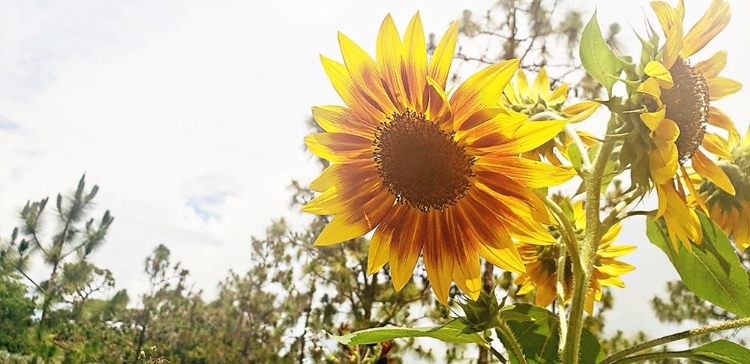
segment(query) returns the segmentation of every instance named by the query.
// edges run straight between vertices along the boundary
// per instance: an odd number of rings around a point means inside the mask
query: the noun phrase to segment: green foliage
[[[719,340],[686,351],[687,355],[685,357],[696,360],[700,360],[713,363],[740,364],[750,362],[750,349],[729,341],[723,340]]]
[[[33,301],[26,297],[27,291],[26,287],[11,276],[0,276],[0,349],[10,352],[28,352],[32,345],[32,338],[30,334],[30,329],[33,325],[32,316],[35,306]]]
[[[453,343],[477,343],[482,345],[486,345],[486,341],[478,334],[474,333],[463,333],[467,328],[466,324],[457,318],[445,324],[429,327],[418,328],[396,327],[385,327],[362,330],[344,335],[339,336],[331,334],[331,338],[344,345],[356,345],[378,343],[393,339],[413,337],[426,337],[438,339],[444,342]]]
[[[678,245],[679,249],[676,253],[668,240],[667,232],[651,219],[647,219],[647,235],[651,242],[656,245],[666,253],[685,285],[699,297],[715,304],[741,317],[750,317],[750,306],[746,303],[750,302],[750,285],[747,272],[740,262],[732,245],[718,226],[703,214],[699,213],[703,234],[703,242],[699,245],[693,244],[692,253],[687,251],[682,245]]]
[[[611,49],[603,37],[595,13],[582,32],[580,46],[580,58],[583,66],[589,75],[595,79],[611,94],[613,84],[619,79],[619,76],[626,63],[618,56]]]

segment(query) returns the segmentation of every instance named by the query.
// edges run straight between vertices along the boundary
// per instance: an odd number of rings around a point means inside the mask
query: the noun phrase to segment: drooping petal
[[[433,291],[437,297],[443,304],[447,304],[449,291],[453,276],[454,256],[451,252],[452,244],[456,244],[456,236],[461,234],[455,234],[454,231],[459,228],[453,224],[450,218],[450,212],[446,211],[437,211],[427,214],[427,223],[431,228],[426,230],[426,235],[423,254],[424,263],[428,278]]]
[[[706,132],[702,141],[701,146],[718,157],[729,160],[733,160],[729,148],[729,142],[717,134]]]
[[[735,195],[735,189],[725,172],[718,166],[699,149],[695,151],[695,152],[692,158],[692,165],[696,172],[713,183],[720,188],[731,195]]]
[[[644,72],[648,75],[656,79],[662,89],[669,89],[673,87],[674,81],[671,74],[667,68],[661,63],[657,61],[651,61],[644,67]]]
[[[568,116],[568,123],[577,123],[582,121],[586,119],[592,115],[598,108],[601,104],[598,102],[591,100],[586,100],[563,108],[562,110],[565,115]]]
[[[739,133],[730,117],[721,110],[715,107],[711,106],[709,108],[708,124],[721,128],[728,131],[730,136],[729,141],[730,144],[736,144],[739,140]]]

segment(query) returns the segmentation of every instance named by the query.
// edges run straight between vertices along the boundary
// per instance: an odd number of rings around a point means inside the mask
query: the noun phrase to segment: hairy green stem
[[[504,321],[500,319],[497,319],[494,326],[500,331],[510,344],[510,348],[505,348],[511,352],[517,357],[519,364],[529,364],[526,360],[520,345],[517,339],[513,333]]]
[[[655,339],[625,349],[603,360],[600,364],[607,364],[617,362],[631,362],[633,361],[617,361],[624,358],[629,355],[657,346],[671,342],[705,334],[746,326],[750,326],[750,317],[749,317],[706,326],[680,332]],[[623,360],[629,360],[629,358]]]
[[[582,169],[591,169],[591,162],[588,155],[587,150],[582,140],[576,131],[569,126],[565,126],[565,131],[568,136],[574,143],[578,150],[581,157]]]
[[[617,141],[607,138],[603,143],[593,162],[592,168],[582,168],[582,176],[585,189],[585,200],[584,204],[586,223],[584,240],[580,250],[581,254],[581,263],[584,269],[583,274],[574,274],[574,284],[569,316],[567,339],[563,357],[563,364],[578,364],[580,351],[580,341],[582,330],[586,296],[588,289],[594,259],[598,246],[601,222],[599,218],[601,186],[604,171],[608,160]],[[614,125],[614,114],[612,114],[609,125]]]
[[[575,273],[577,269],[583,274],[583,269],[579,252],[578,241],[575,231],[575,228],[557,203],[553,201],[550,197],[538,190],[534,190],[537,196],[543,201],[545,205],[552,213],[562,230],[562,241],[566,246],[568,254],[572,260],[574,272]]]
[[[559,333],[560,339],[558,347],[558,356],[562,357],[567,337],[567,333],[568,329],[567,320],[565,309],[565,268],[567,259],[568,259],[565,245],[561,244],[559,248],[559,253],[557,261],[557,280],[556,284],[557,298],[557,311],[559,318],[560,328]]]

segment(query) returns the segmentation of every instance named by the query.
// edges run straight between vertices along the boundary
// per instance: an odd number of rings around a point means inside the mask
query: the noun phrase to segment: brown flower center
[[[709,107],[709,96],[707,83],[702,74],[696,71],[682,58],[678,58],[670,70],[675,85],[670,89],[662,89],[661,100],[666,106],[666,117],[676,122],[679,127],[680,134],[676,142],[680,163],[685,163],[699,147],[705,134],[705,125],[708,119]]]
[[[465,197],[470,185],[469,179],[474,175],[471,169],[475,158],[467,154],[463,146],[459,145],[454,139],[455,132],[447,133],[440,129],[438,124],[425,119],[424,115],[407,110],[403,113],[393,113],[390,122],[382,123],[375,134],[373,158],[377,164],[378,171],[383,180],[383,185],[395,196],[397,201],[427,213],[431,208],[440,210],[457,203],[461,198]]]

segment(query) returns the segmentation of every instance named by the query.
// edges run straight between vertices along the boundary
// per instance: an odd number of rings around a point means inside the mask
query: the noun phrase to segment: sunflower
[[[600,104],[596,101],[588,100],[567,106],[563,106],[567,98],[568,85],[563,83],[558,87],[551,89],[549,77],[543,66],[530,86],[522,67],[517,72],[515,81],[506,85],[500,104],[513,110],[528,115],[534,120],[564,119],[571,123],[577,123],[584,120],[593,114]],[[567,152],[568,139],[565,133],[560,133],[556,137],[531,151],[524,153],[523,156],[535,160],[542,160],[542,157],[560,167],[565,164],[558,157],[554,150],[559,151],[562,156],[568,159]],[[591,146],[598,142],[591,134],[581,131],[577,131],[586,146]]]
[[[458,36],[458,21],[451,25],[428,60],[421,19],[417,13],[410,21],[402,41],[390,15],[385,18],[378,34],[374,60],[348,37],[338,34],[344,64],[321,56],[323,67],[346,106],[319,106],[312,109],[314,118],[325,132],[308,135],[305,140],[310,152],[332,162],[309,187],[321,193],[303,207],[305,212],[334,216],[316,239],[315,245],[324,246],[344,242],[374,230],[369,246],[368,273],[376,273],[388,262],[395,290],[400,290],[410,279],[420,253],[434,292],[441,302],[446,303],[451,280],[474,300],[480,292],[480,256],[498,267],[515,272],[524,271],[524,265],[512,241],[512,237],[549,245],[555,241],[544,225],[552,223],[549,213],[532,189],[563,183],[573,175],[568,170],[518,156],[548,141],[564,127],[564,121],[526,122],[526,115],[496,107],[502,91],[517,68],[519,60],[511,60],[492,65],[471,76],[447,98],[445,87]]]
[[[734,187],[727,176],[706,153],[719,157],[728,157],[728,147],[723,137],[705,130],[707,124],[726,130],[732,139],[737,132],[731,120],[720,110],[711,105],[711,101],[718,100],[739,90],[742,86],[738,82],[718,75],[726,63],[726,52],[721,50],[708,59],[692,66],[688,59],[713,39],[727,24],[731,16],[729,4],[722,0],[714,0],[707,11],[687,33],[683,33],[684,3],[680,0],[677,7],[673,8],[666,3],[658,1],[651,3],[666,37],[665,44],[657,57],[646,64],[643,70],[647,78],[637,87],[647,111],[640,114],[640,119],[648,130],[651,143],[648,153],[649,172],[657,190],[659,202],[656,218],[664,216],[673,246],[677,250],[677,238],[690,250],[690,241],[701,243],[700,223],[694,209],[687,206],[687,195],[695,193],[684,166],[689,162],[697,173],[729,194],[735,194]]]
[[[750,248],[750,127],[741,140],[735,142],[731,151],[731,159],[723,159],[719,161],[719,166],[725,171],[737,191],[733,196],[725,192],[709,181],[703,180],[698,180],[699,193],[703,203],[708,209],[709,215],[715,223],[719,225],[726,235],[732,239],[741,252]]]
[[[542,307],[550,305],[557,296],[557,283],[558,265],[557,260],[559,253],[560,244],[544,246],[534,245],[518,241],[517,246],[526,265],[526,273],[523,273],[516,278],[515,282],[519,287],[518,295],[524,295],[536,288],[535,304]],[[634,250],[635,246],[618,245],[613,247],[612,244],[621,230],[619,223],[612,226],[602,238],[598,247],[592,275],[586,298],[585,309],[589,314],[593,313],[594,301],[599,301],[602,296],[602,286],[613,286],[624,288],[624,282],[618,277],[635,269],[632,265],[623,262],[615,259]],[[585,217],[582,200],[572,204],[573,221],[577,234],[582,241],[585,226]],[[564,279],[564,295],[566,302],[570,297],[573,285],[572,261],[568,258],[563,269]]]

